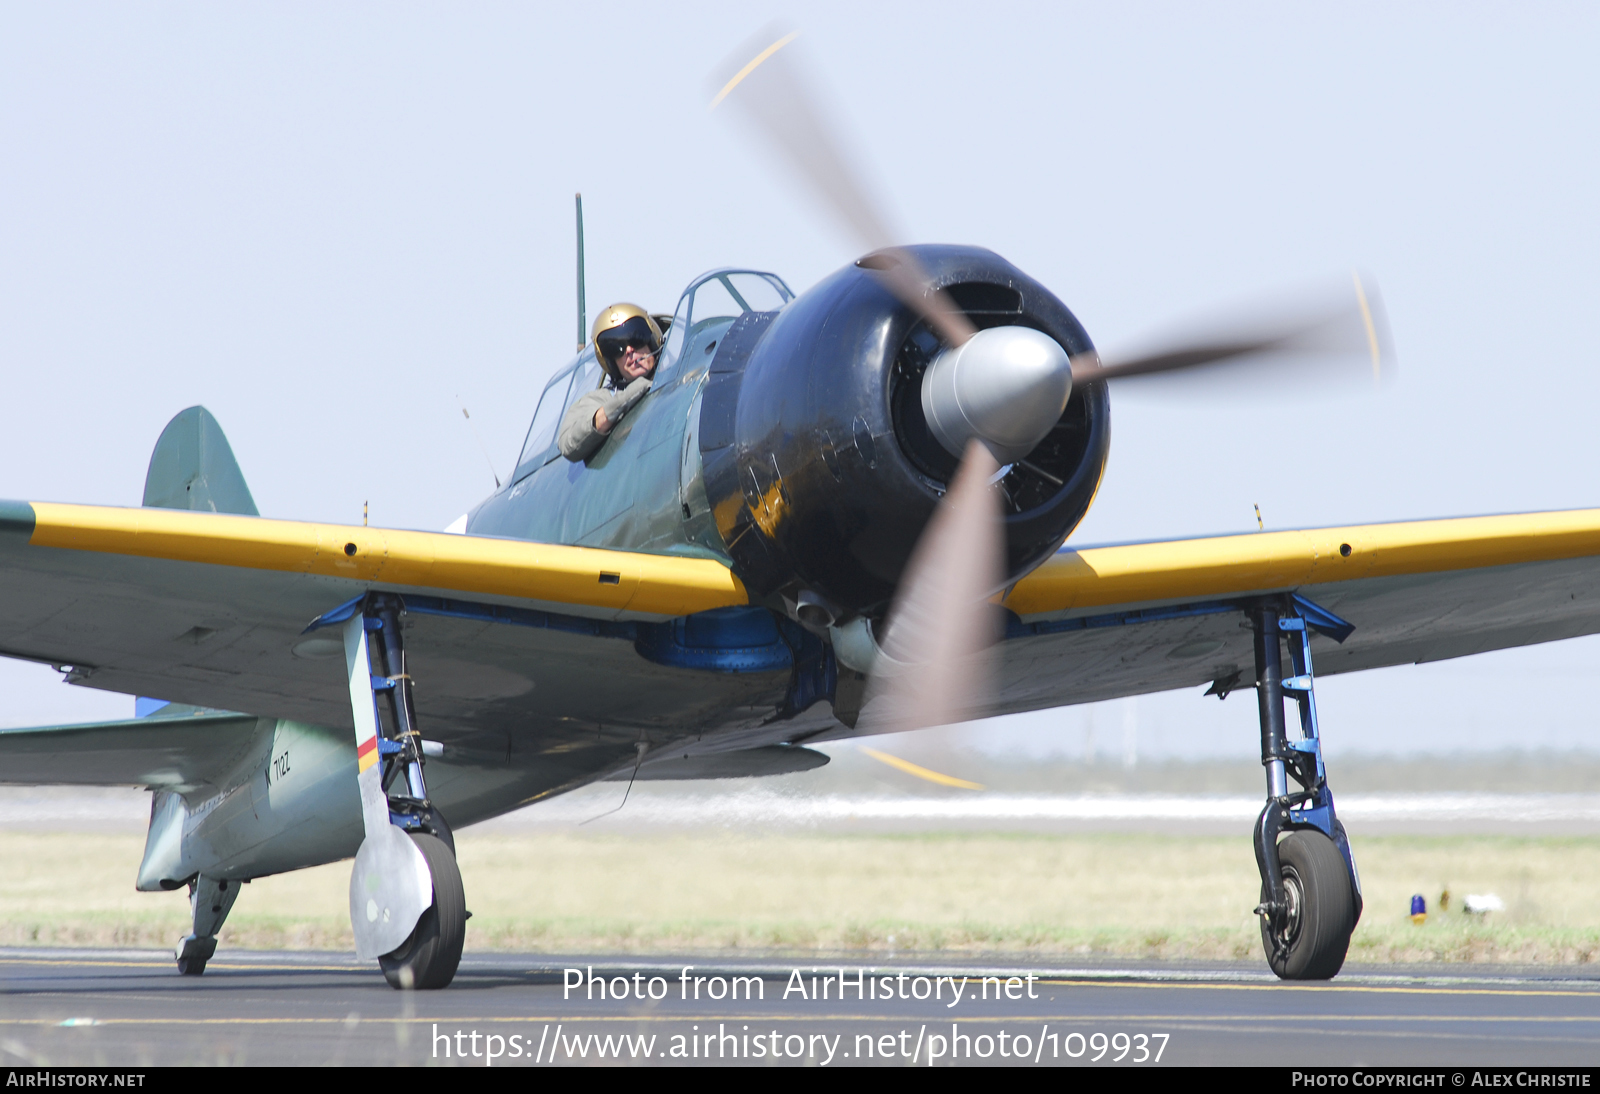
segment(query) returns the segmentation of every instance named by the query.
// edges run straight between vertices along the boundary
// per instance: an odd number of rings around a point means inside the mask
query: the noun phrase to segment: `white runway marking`
[[[853,822],[1040,824],[1084,822],[1103,825],[1121,822],[1216,822],[1246,830],[1264,804],[1260,797],[1151,795],[1031,795],[968,793],[921,796],[793,796],[756,789],[721,794],[650,794],[630,803],[615,823],[691,826],[715,825],[807,828]],[[1562,794],[1437,793],[1409,795],[1354,795],[1336,798],[1340,816],[1351,825],[1407,824],[1420,822],[1512,828],[1553,823],[1600,826],[1600,794]],[[507,828],[564,825],[586,818],[584,803],[576,795],[529,808],[490,824]]]

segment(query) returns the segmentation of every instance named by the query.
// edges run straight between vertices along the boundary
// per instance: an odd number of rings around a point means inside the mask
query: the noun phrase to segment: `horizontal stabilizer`
[[[123,721],[0,730],[0,783],[34,785],[132,786],[183,791],[207,784],[214,785],[238,764],[257,735],[259,719],[253,715],[229,713],[204,713],[178,717],[147,717]],[[266,719],[269,732],[275,721]]]

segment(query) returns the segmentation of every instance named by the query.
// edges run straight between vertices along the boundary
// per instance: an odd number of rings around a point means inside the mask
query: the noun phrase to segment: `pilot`
[[[601,386],[575,399],[564,415],[558,434],[558,445],[563,456],[574,462],[584,461],[598,451],[622,417],[646,395],[652,385],[662,345],[662,330],[647,312],[633,304],[619,303],[602,310],[592,327],[592,340],[606,379]]]

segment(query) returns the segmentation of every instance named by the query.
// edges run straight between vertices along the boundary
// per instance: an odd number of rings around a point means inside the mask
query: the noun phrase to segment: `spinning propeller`
[[[859,262],[938,334],[945,347],[923,373],[922,406],[933,436],[961,462],[900,579],[873,673],[873,731],[889,731],[952,723],[980,715],[990,690],[984,651],[998,639],[1001,615],[993,600],[1003,587],[1004,528],[997,483],[1004,466],[1023,459],[1060,419],[1075,385],[1183,373],[1214,388],[1226,388],[1265,366],[1278,381],[1309,364],[1322,373],[1368,373],[1378,379],[1386,342],[1378,303],[1355,278],[1353,298],[1290,314],[1282,309],[1134,356],[1104,359],[1096,351],[1070,356],[1052,338],[1028,327],[1002,326],[979,330],[922,268],[913,253],[894,244],[898,237],[847,162],[809,91],[791,46],[797,33],[770,31],[729,59],[710,107],[732,101],[868,252]]]

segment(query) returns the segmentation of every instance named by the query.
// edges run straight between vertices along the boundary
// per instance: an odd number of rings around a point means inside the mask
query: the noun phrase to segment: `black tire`
[[[1332,979],[1342,967],[1357,917],[1354,893],[1347,866],[1336,845],[1319,831],[1301,829],[1290,832],[1277,844],[1289,912],[1277,938],[1266,916],[1261,920],[1263,946],[1273,972],[1284,980]],[[1269,898],[1263,885],[1262,901]]]
[[[455,859],[444,842],[430,834],[411,834],[412,838],[424,855],[433,880],[433,903],[423,914],[405,944],[378,959],[387,981],[394,988],[404,990],[434,990],[448,987],[456,973],[462,954],[466,916],[463,885]]]
[[[206,968],[207,960],[203,958],[180,958],[177,962],[177,968],[181,975],[192,976],[198,976],[203,974]]]

